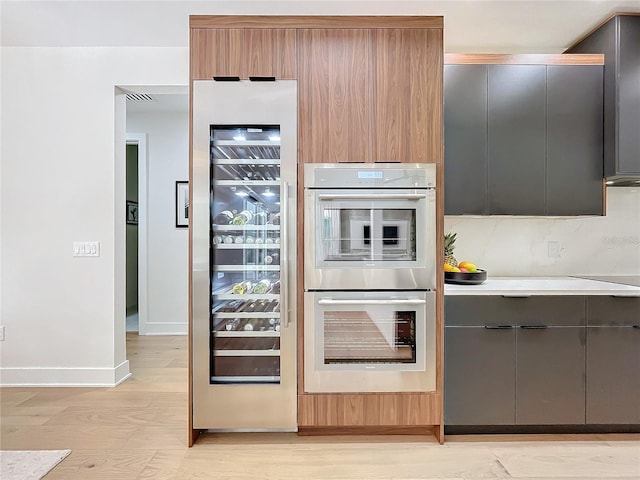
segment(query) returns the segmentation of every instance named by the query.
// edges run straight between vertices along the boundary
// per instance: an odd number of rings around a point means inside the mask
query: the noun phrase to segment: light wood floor
[[[0,445],[1,449],[72,449],[72,453],[47,476],[45,480],[105,479],[114,480],[143,479],[165,480],[200,479],[349,479],[426,479],[473,480],[482,478],[555,479],[640,479],[640,435],[576,436],[524,436],[448,437],[445,446],[438,445],[431,437],[299,437],[293,434],[207,434],[191,449],[187,449],[187,337],[144,337],[128,334],[127,345],[133,376],[117,388],[6,388],[0,390],[2,408]]]

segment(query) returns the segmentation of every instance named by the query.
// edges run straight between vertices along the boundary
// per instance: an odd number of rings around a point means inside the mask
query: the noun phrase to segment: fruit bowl
[[[468,285],[478,285],[483,283],[487,278],[487,274],[486,270],[479,269],[475,272],[444,272],[445,278],[445,283],[453,284]]]

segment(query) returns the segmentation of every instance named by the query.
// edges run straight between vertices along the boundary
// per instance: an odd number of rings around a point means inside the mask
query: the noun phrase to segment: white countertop
[[[544,295],[608,295],[631,296],[640,296],[640,287],[631,286],[615,283],[564,276],[560,277],[490,277],[481,285],[465,285],[445,284],[444,295],[504,295],[521,296]]]

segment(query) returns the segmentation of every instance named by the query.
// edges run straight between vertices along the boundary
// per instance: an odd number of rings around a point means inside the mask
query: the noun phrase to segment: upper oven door
[[[435,190],[425,188],[417,189],[305,189],[305,238],[309,239],[305,244],[305,286],[306,290],[323,289],[435,289]]]

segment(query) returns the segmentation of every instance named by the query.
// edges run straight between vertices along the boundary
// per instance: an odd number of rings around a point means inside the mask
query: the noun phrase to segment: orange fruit
[[[473,272],[477,271],[477,269],[476,265],[470,262],[464,261],[459,263],[458,267],[466,269],[469,272]]]

